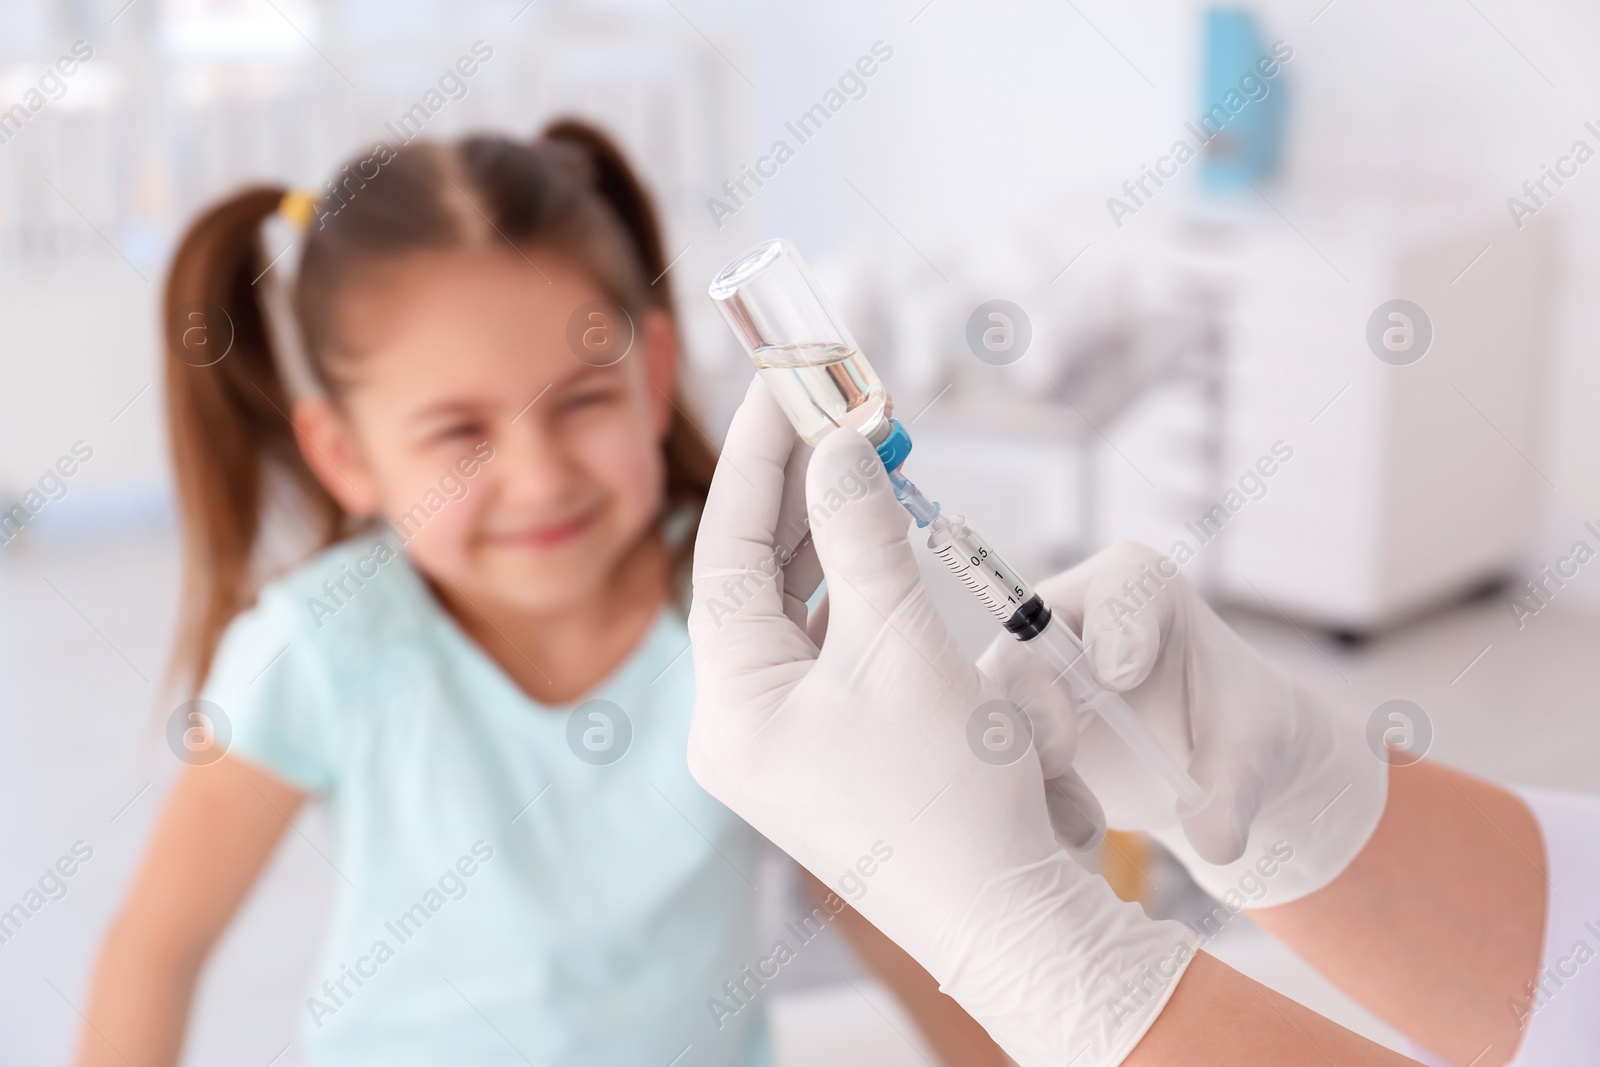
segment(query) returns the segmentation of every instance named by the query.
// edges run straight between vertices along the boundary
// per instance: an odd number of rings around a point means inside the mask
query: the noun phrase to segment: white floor
[[[169,532],[150,530],[117,538],[13,545],[0,551],[0,812],[0,911],[14,903],[45,868],[80,840],[95,850],[60,900],[52,901],[0,949],[0,1062],[38,1065],[66,1063],[98,938],[122,891],[175,765],[160,736],[165,707],[157,690],[173,614],[178,563]],[[1519,632],[1503,602],[1488,602],[1428,620],[1361,650],[1345,650],[1275,620],[1245,615],[1234,620],[1263,650],[1292,664],[1312,685],[1364,711],[1397,696],[1417,702],[1432,719],[1438,759],[1502,780],[1600,792],[1600,721],[1589,710],[1600,683],[1600,619],[1557,601]],[[287,1067],[301,1061],[291,1044],[301,988],[324,918],[329,880],[320,821],[311,813],[288,839],[213,959],[195,1010],[187,1064]],[[772,1005],[781,1067],[924,1064],[926,1060],[898,1009],[836,947],[822,953]],[[1213,949],[1249,973],[1380,1041],[1397,1037],[1332,990],[1299,962],[1241,920],[1213,944]]]

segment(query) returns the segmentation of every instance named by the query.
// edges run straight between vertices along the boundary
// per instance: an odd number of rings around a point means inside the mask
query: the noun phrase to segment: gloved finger
[[[1066,686],[1056,684],[1055,671],[1043,657],[1007,634],[995,637],[977,661],[978,668],[1004,690],[1007,699],[1024,710],[1033,726],[1035,748],[1038,753],[1043,776],[1048,779],[1071,772],[1077,749],[1077,720],[1080,713]]]
[[[973,665],[956,652],[950,635],[922,586],[921,575],[906,534],[911,520],[894,496],[887,474],[873,447],[858,433],[838,430],[826,436],[815,449],[807,474],[807,493],[816,548],[828,584],[830,605],[829,634],[847,633],[849,642],[829,640],[821,655],[845,657],[852,662],[874,655],[875,635],[889,631],[906,642],[948,682],[954,680],[942,663],[964,664],[969,672]]]
[[[1158,574],[1172,565],[1146,546],[1133,542],[1123,542],[1104,549],[1070,569],[1045,579],[1036,588],[1058,621],[1067,623],[1072,631],[1081,635],[1087,648],[1091,635],[1085,631],[1085,611],[1094,603],[1104,603],[1109,597],[1102,587],[1115,589],[1126,598],[1126,592],[1121,588],[1123,581],[1148,581],[1144,567],[1145,563]],[[1089,596],[1089,586],[1110,573],[1116,573],[1115,582],[1098,582],[1095,596]]]
[[[814,657],[815,651],[801,629],[785,615],[780,580],[781,557],[776,541],[787,464],[797,439],[786,417],[763,384],[755,380],[732,421],[712,482],[696,538],[690,627],[695,643],[696,668],[734,676],[780,662]]]
[[[1106,816],[1098,799],[1084,780],[1074,771],[1070,770],[1046,781],[1046,803],[1053,830],[1058,841],[1071,851],[1083,851],[1100,840],[1106,830]]]
[[[1106,818],[1101,803],[1072,765],[1077,750],[1077,718],[1080,713],[1065,686],[1055,684],[1055,672],[1048,662],[1021,642],[1007,636],[996,637],[977,662],[980,670],[1003,685],[1007,698],[1025,711],[1033,727],[1033,741],[1045,780],[1047,809],[1059,843],[1078,852],[1093,844],[1105,830]]]
[[[803,603],[809,600],[821,582],[822,574],[810,533],[810,522],[807,508],[805,475],[813,449],[803,441],[796,439],[785,467],[783,498],[780,505],[777,529],[780,560],[783,564],[783,588],[786,600],[791,597]]]
[[[1114,546],[1094,557],[1095,568],[1084,588],[1082,637],[1092,673],[1107,689],[1123,693],[1145,682],[1158,661],[1165,638],[1172,632],[1173,607],[1178,595],[1174,579],[1163,579],[1158,570],[1161,557],[1142,545],[1128,543]]]
[[[1241,765],[1254,749],[1250,738],[1233,736],[1228,732],[1238,717],[1223,714],[1218,702],[1224,686],[1207,680],[1211,658],[1185,646],[1195,632],[1191,613],[1210,609],[1183,585],[1171,562],[1144,546],[1130,543],[1112,547],[1095,558],[1100,562],[1084,591],[1085,614],[1083,636],[1091,670],[1106,688],[1124,693],[1143,685],[1162,661],[1177,666],[1167,672],[1166,707],[1181,710],[1181,721],[1172,724],[1191,745],[1188,773],[1211,797],[1205,808],[1182,819],[1185,832],[1201,857],[1211,863],[1229,863],[1243,855],[1260,791]]]
[[[1084,591],[1097,571],[1101,554],[1097,554],[1067,571],[1053,575],[1039,583],[1035,589],[1050,609],[1056,621],[1067,624],[1074,633],[1081,633],[1084,616]]]
[[[782,573],[784,609],[786,615],[812,637],[813,643],[820,647],[821,631],[813,633],[812,619],[814,614],[808,604],[822,582],[822,569],[807,529],[807,538],[784,568]]]
[[[817,559],[814,544],[808,536],[783,569],[781,577],[783,592],[784,611],[787,617],[803,630],[809,631],[809,600],[821,583],[822,575],[820,563]]]
[[[1202,788],[1211,791],[1211,800],[1200,812],[1181,819],[1184,832],[1200,857],[1208,863],[1219,865],[1231,863],[1244,855],[1249,837],[1249,830],[1256,814],[1258,790],[1242,788],[1222,749],[1217,746],[1198,747],[1188,769],[1190,775]]]
[[[792,599],[802,604],[808,602],[821,584],[823,576],[820,562],[817,558],[814,542],[808,535],[798,546],[790,549],[787,557],[788,561],[783,567],[783,588],[786,600]]]
[[[1255,765],[1253,758],[1260,750],[1259,740],[1239,734],[1249,728],[1249,719],[1220,713],[1222,700],[1230,699],[1261,707],[1287,698],[1287,692],[1274,692],[1282,677],[1262,661],[1258,670],[1240,672],[1237,665],[1255,657],[1254,651],[1242,646],[1224,658],[1234,668],[1231,676],[1223,677],[1215,663],[1222,658],[1214,647],[1185,657],[1189,703],[1196,709],[1192,721],[1194,749],[1188,771],[1200,786],[1212,790],[1213,798],[1205,809],[1182,820],[1184,831],[1200,857],[1212,864],[1230,863],[1243,856],[1261,799],[1267,767]],[[1178,608],[1182,615],[1175,625],[1192,634],[1204,630],[1217,640],[1244,643],[1198,597],[1185,597]]]

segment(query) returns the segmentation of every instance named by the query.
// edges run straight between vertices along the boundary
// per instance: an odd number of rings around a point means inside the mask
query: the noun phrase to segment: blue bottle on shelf
[[[1251,11],[1234,7],[1212,7],[1204,14],[1201,122],[1211,136],[1201,151],[1199,181],[1202,191],[1217,194],[1248,193],[1252,182],[1259,185],[1271,179],[1280,166],[1286,111],[1286,71],[1261,32],[1260,23]],[[1262,61],[1274,74],[1266,76]]]

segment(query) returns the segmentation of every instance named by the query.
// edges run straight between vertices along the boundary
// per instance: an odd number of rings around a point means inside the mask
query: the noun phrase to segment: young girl
[[[655,211],[618,151],[593,128],[565,121],[530,145],[493,137],[383,150],[345,168],[320,204],[268,187],[247,190],[205,212],[180,243],[167,283],[167,396],[188,563],[177,663],[203,697],[191,716],[227,754],[185,769],[170,795],[124,909],[109,931],[95,974],[79,1063],[157,1065],[178,1062],[189,1004],[206,956],[308,796],[328,805],[338,901],[301,1021],[305,1055],[319,1064],[599,1064],[655,1067],[766,1062],[763,984],[804,942],[786,932],[788,956],[755,939],[757,834],[695,785],[684,764],[693,685],[677,585],[716,458],[692,425],[676,384],[678,346]],[[797,932],[837,921],[906,1003],[945,1059],[999,1063],[998,1053],[925,975],[833,896],[822,897]],[[279,212],[305,228],[290,314],[271,314],[260,225]],[[322,551],[263,587],[264,525],[311,529]]]

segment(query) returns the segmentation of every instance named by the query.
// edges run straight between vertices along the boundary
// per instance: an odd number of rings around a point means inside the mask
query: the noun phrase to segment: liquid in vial
[[[880,380],[857,348],[835,343],[807,343],[763,347],[751,354],[752,361],[802,438],[814,446],[836,425],[860,432],[876,445],[887,433],[886,396]]]

